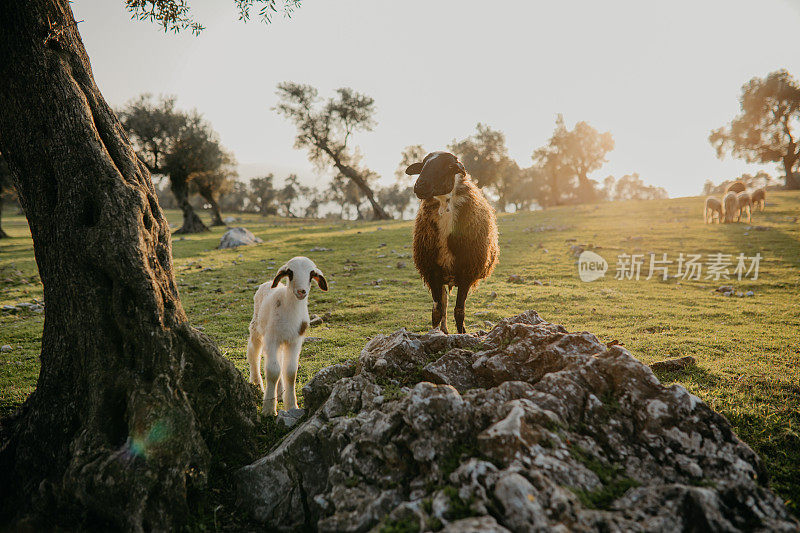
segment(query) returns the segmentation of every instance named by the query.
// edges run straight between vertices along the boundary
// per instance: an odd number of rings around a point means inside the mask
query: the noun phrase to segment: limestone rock
[[[255,244],[264,242],[263,240],[256,236],[251,232],[245,228],[241,227],[235,227],[226,231],[222,237],[218,249],[234,248],[239,246]]]
[[[290,428],[296,425],[302,418],[306,411],[303,409],[291,409],[287,410],[283,410],[279,411],[277,417],[277,421],[282,424],[287,428]]]
[[[239,506],[269,530],[378,531],[384,527],[396,530],[491,531],[675,531],[680,530],[797,531],[800,525],[768,487],[765,468],[759,457],[734,434],[728,421],[679,385],[662,386],[650,368],[638,361],[621,345],[606,346],[590,333],[571,333],[531,312],[500,321],[487,335],[414,334],[403,329],[373,338],[362,351],[356,365],[336,365],[320,371],[303,390],[308,417],[264,457],[236,473]]]

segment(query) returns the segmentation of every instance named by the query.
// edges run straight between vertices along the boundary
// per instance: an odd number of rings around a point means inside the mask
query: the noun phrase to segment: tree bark
[[[2,228],[2,216],[3,200],[2,193],[0,193],[0,239],[4,238],[8,238],[9,236]]]
[[[188,181],[187,176],[178,172],[174,172],[169,175],[170,187],[183,214],[183,224],[181,228],[175,231],[176,234],[188,234],[205,232],[210,231],[195,212],[189,200]]]
[[[218,469],[248,462],[254,454],[255,399],[252,388],[206,336],[190,326],[179,298],[173,274],[169,226],[159,207],[150,176],[121,131],[122,127],[98,90],[67,0],[7,0],[0,11],[0,148],[9,163],[21,203],[27,216],[47,307],[42,338],[41,367],[36,390],[13,416],[0,422],[0,528],[19,519],[52,527],[140,530],[168,530],[180,528],[189,515],[192,497]]]

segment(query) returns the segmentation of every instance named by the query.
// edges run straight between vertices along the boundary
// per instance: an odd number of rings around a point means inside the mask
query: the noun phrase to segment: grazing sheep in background
[[[765,207],[765,197],[766,195],[765,190],[763,187],[754,190],[751,194],[751,198],[753,207],[759,207],[759,211],[763,212]]]
[[[726,194],[730,192],[739,193],[746,191],[746,187],[743,182],[737,180],[727,186],[725,190]]]
[[[713,223],[715,213],[716,215],[717,223],[720,223],[723,215],[723,211],[722,204],[719,199],[713,197],[709,197],[705,199],[704,216],[704,220],[706,224]]]
[[[259,386],[263,392],[262,415],[276,415],[277,393],[276,389],[277,381],[281,378],[284,407],[288,409],[297,408],[295,386],[300,354],[305,334],[310,322],[307,297],[310,291],[312,279],[316,281],[321,290],[327,291],[327,283],[323,274],[310,259],[303,257],[294,257],[279,269],[273,281],[260,285],[254,297],[254,313],[249,327],[250,335],[248,342],[247,355],[250,372],[250,382]],[[267,383],[265,388],[262,380],[260,364],[262,348],[265,353],[264,370]],[[286,276],[289,282],[284,285],[278,284]]]
[[[739,211],[737,195],[735,192],[728,192],[723,199],[723,203],[724,223],[731,223],[734,221],[734,217],[738,217],[738,209]]]
[[[494,211],[480,190],[472,181],[461,162],[452,154],[445,152],[434,152],[429,154],[420,162],[410,165],[405,172],[409,175],[420,175],[414,186],[415,195],[422,200],[415,222],[413,244],[413,256],[416,267],[433,295],[432,326],[439,327],[446,334],[448,294],[454,285],[458,288],[454,316],[458,333],[467,333],[464,325],[466,297],[471,289],[491,274],[497,263],[499,253],[498,232]]]
[[[737,221],[740,221],[742,212],[746,210],[747,214],[747,222],[751,222],[751,218],[752,202],[751,195],[746,191],[737,194],[737,201],[739,212],[737,216]]]

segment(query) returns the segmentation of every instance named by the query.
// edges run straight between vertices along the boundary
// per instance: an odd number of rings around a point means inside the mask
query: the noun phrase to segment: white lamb
[[[295,385],[300,352],[309,323],[308,302],[307,297],[310,291],[312,278],[316,281],[321,290],[327,291],[327,283],[323,274],[310,259],[303,257],[294,257],[280,268],[272,282],[261,284],[254,297],[254,312],[249,328],[250,334],[247,351],[251,382],[259,386],[264,393],[263,398],[262,415],[276,415],[277,393],[276,386],[280,377],[285,409],[297,408]],[[265,352],[264,369],[267,384],[265,389],[262,379],[260,365],[262,348]],[[289,282],[284,285],[278,283],[286,276]]]

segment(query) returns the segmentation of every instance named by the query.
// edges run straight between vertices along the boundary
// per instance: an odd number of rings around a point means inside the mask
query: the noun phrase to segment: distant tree
[[[274,177],[271,173],[265,176],[252,178],[250,181],[250,200],[255,210],[263,216],[277,214],[276,202],[278,197],[278,193],[274,186]]]
[[[556,127],[547,145],[536,150],[532,156],[545,174],[548,187],[548,204],[557,205],[566,201],[574,201],[578,203],[589,203],[599,199],[596,183],[587,176],[598,169],[606,162],[606,154],[614,148],[614,142],[610,132],[601,133],[585,122],[578,122],[572,130],[568,130],[564,123],[563,116],[559,114],[556,120]]]
[[[625,175],[615,182],[613,200],[617,201],[624,200],[635,200],[664,199],[669,198],[666,190],[660,187],[646,185],[636,172],[629,175]]]
[[[324,203],[324,199],[322,193],[315,187],[306,187],[304,195],[307,201],[304,213],[304,218],[319,218],[319,210],[322,203]]]
[[[0,154],[0,238],[9,238],[8,234],[2,229],[2,211],[4,200],[7,198],[11,198],[15,196],[15,191],[11,174],[11,172],[6,162],[1,153]]]
[[[249,184],[237,179],[233,181],[228,191],[219,198],[220,207],[223,212],[247,212],[256,210],[250,199],[250,189]]]
[[[292,207],[295,201],[308,194],[308,188],[300,184],[298,176],[295,174],[290,174],[284,183],[283,187],[277,191],[277,202],[284,208],[284,216],[295,218],[296,216],[292,211]]]
[[[505,212],[509,204],[523,205],[534,199],[527,197],[527,192],[532,183],[525,183],[533,177],[527,170],[523,171],[516,162],[510,158],[506,158],[503,165],[500,166],[495,183],[491,187],[497,196],[496,205],[498,211]]]
[[[397,183],[378,189],[378,198],[381,204],[394,211],[399,219],[403,219],[405,213],[414,197],[413,187]]]
[[[209,230],[195,212],[189,200],[189,185],[192,178],[207,173],[216,173],[231,156],[224,151],[216,133],[197,111],[188,113],[176,110],[174,97],[162,97],[155,102],[150,94],[143,94],[126,105],[118,114],[136,148],[141,160],[146,164],[151,173],[169,176],[171,189],[183,214],[183,226],[175,233],[195,233]]]
[[[741,158],[748,162],[768,163],[775,162],[783,166],[786,189],[800,189],[800,181],[794,177],[794,170],[800,158],[800,144],[797,137],[800,124],[800,87],[795,79],[784,69],[768,74],[766,78],[755,77],[742,87],[742,93],[740,97],[740,114],[735,117],[729,125],[713,130],[709,137],[709,141],[716,149],[718,157],[722,158],[728,150],[735,157]]]
[[[359,220],[364,218],[361,210],[361,206],[364,200],[364,196],[362,190],[353,182],[341,174],[337,174],[330,182],[325,193],[326,200],[340,206],[340,218],[351,218],[352,213],[351,208],[355,211],[355,219]],[[375,175],[370,173],[367,177],[370,181],[374,179]]]
[[[516,168],[517,177],[510,185],[505,192],[505,197],[508,203],[514,205],[516,211],[529,210],[534,203],[538,203],[539,199],[543,196],[543,176],[540,168],[534,166],[526,168]]]
[[[175,233],[195,233],[209,230],[197,215],[189,202],[189,183],[192,177],[204,172],[218,172],[226,159],[226,155],[220,144],[216,134],[207,122],[199,114],[191,113],[175,142],[173,149],[165,156],[163,170],[169,176],[171,188],[183,213],[183,226]]]
[[[421,162],[428,153],[423,147],[424,146],[418,144],[416,145],[411,145],[404,148],[401,153],[401,159],[394,173],[394,175],[397,181],[402,184],[413,184],[416,179],[416,176],[410,176],[405,173],[407,167],[416,162]]]
[[[610,175],[603,180],[603,187],[598,190],[598,195],[601,200],[608,201],[614,201],[614,188],[616,183],[616,179]]]
[[[370,203],[376,219],[386,219],[390,218],[376,200],[367,178],[370,171],[357,168],[357,158],[347,144],[352,134],[358,131],[371,131],[374,125],[374,100],[349,88],[338,88],[335,96],[322,103],[319,97],[317,89],[311,86],[289,82],[279,83],[277,90],[279,102],[274,109],[281,115],[290,120],[296,127],[298,132],[294,146],[299,149],[308,149],[309,161],[322,167],[332,164],[340,174],[355,184]]]
[[[227,152],[223,151],[222,156],[222,161],[219,167],[214,170],[194,172],[189,178],[190,183],[202,198],[211,206],[212,214],[212,226],[221,226],[225,225],[221,215],[220,198],[232,189],[238,175],[236,168],[236,161],[232,154]]]
[[[497,210],[505,211],[510,191],[516,187],[515,183],[520,177],[518,165],[509,157],[504,134],[483,124],[478,123],[474,134],[460,141],[453,141],[449,148],[459,159],[464,165],[466,169],[479,186],[491,188],[497,195]]]

